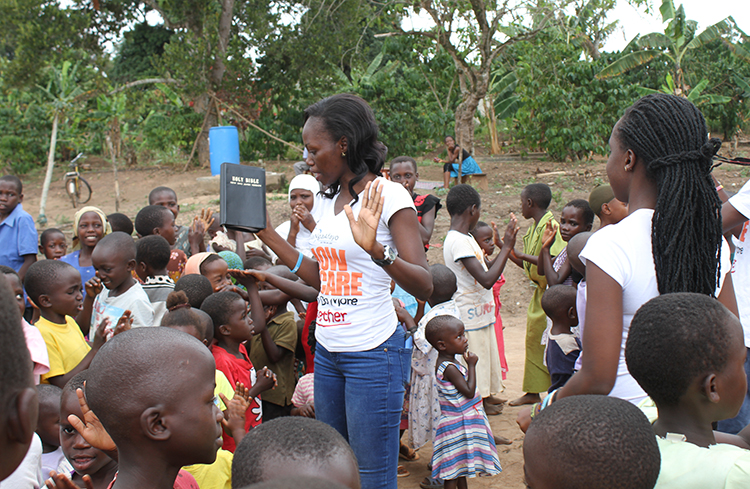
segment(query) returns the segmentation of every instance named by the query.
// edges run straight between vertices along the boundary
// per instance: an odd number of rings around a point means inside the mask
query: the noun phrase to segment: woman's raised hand
[[[349,221],[353,237],[356,243],[367,252],[371,255],[374,250],[376,242],[376,234],[383,207],[384,199],[382,195],[382,189],[383,185],[379,182],[367,182],[365,189],[358,218],[355,219],[350,204],[344,205],[344,210]]]

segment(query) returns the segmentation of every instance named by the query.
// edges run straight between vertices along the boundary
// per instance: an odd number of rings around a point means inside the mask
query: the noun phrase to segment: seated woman
[[[457,145],[453,136],[446,136],[445,141],[448,157],[447,161],[437,158],[433,161],[444,163],[444,188],[448,190],[450,179],[458,176],[459,165],[458,160],[462,151],[462,157],[461,172],[462,176],[482,173],[481,169],[476,161],[469,152]]]

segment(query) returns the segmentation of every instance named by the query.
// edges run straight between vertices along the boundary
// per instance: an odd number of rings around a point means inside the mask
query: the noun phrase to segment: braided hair
[[[684,98],[665,94],[653,94],[642,98],[629,108],[616,126],[616,136],[622,148],[630,148],[645,166],[647,174],[657,185],[657,197],[652,224],[652,247],[659,293],[694,292],[714,296],[719,277],[717,264],[722,236],[721,203],[711,178],[712,160],[722,142],[716,138],[708,140],[705,119],[696,106]]]
[[[356,203],[358,196],[353,187],[366,176],[369,171],[380,176],[387,154],[387,148],[382,142],[378,141],[378,126],[372,110],[365,100],[355,95],[349,94],[338,94],[324,99],[306,108],[304,114],[305,122],[314,117],[321,119],[326,130],[333,141],[339,141],[342,137],[346,137],[347,143],[346,161],[349,168],[356,176],[349,181],[349,191]],[[339,192],[340,184],[337,180],[322,194],[328,198],[332,198]]]

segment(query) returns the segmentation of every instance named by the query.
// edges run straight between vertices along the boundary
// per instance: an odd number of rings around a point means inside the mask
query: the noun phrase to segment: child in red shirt
[[[225,291],[213,294],[205,299],[201,307],[211,318],[214,324],[214,337],[217,343],[210,347],[216,363],[216,368],[225,374],[232,386],[241,381],[244,385],[251,385],[250,394],[252,400],[246,414],[246,430],[259,425],[262,419],[262,408],[258,397],[261,392],[274,388],[276,382],[275,375],[265,367],[256,373],[243,342],[251,340],[253,333],[253,322],[265,322],[263,309],[256,285],[247,287],[250,301],[250,316],[248,312],[248,304],[238,293]],[[234,452],[235,444],[233,438],[225,433],[223,449]]]

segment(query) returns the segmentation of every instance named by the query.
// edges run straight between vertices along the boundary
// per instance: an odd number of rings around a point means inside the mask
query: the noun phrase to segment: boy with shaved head
[[[96,413],[117,447],[119,458],[119,471],[112,488],[172,489],[181,467],[185,465],[212,463],[222,442],[221,412],[214,401],[215,364],[210,353],[201,342],[191,336],[169,328],[140,328],[117,336],[103,347],[92,363],[88,376],[85,392],[91,410]]]

